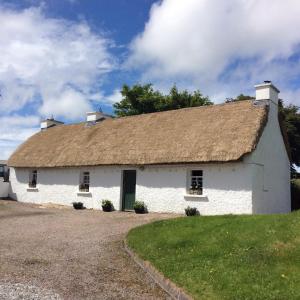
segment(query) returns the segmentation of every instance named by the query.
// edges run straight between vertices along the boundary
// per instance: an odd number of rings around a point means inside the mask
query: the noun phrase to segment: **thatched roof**
[[[184,109],[104,120],[93,126],[87,127],[84,123],[69,125],[60,125],[40,132],[32,136],[16,150],[9,160],[9,165],[16,167],[53,167],[107,165],[136,165],[182,163],[211,162],[222,162],[239,160],[246,154],[252,152],[255,148],[266,122],[269,110],[263,106],[255,106],[250,100],[240,102]]]

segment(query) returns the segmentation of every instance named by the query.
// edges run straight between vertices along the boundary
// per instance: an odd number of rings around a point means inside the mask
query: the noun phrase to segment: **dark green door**
[[[133,210],[134,203],[135,201],[136,181],[136,171],[134,170],[124,170],[123,173],[123,210]]]

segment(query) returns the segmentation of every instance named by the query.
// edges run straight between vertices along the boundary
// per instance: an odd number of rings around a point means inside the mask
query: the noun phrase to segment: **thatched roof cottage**
[[[170,212],[182,213],[187,206],[197,207],[201,214],[281,213],[290,211],[290,163],[287,143],[278,118],[278,90],[270,81],[256,86],[256,99],[217,105],[184,109],[119,118],[110,118],[98,112],[88,113],[86,122],[69,125],[65,125],[52,119],[45,120],[42,124],[42,130],[23,143],[10,158],[12,196],[20,201],[38,203],[49,202],[70,205],[75,201],[82,201],[87,208],[101,209],[101,199],[110,199],[117,210],[131,210],[136,199],[146,202],[149,211]]]

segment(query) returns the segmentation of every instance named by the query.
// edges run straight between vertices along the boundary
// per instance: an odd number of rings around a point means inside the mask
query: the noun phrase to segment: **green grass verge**
[[[130,231],[127,238],[129,246],[143,259],[149,261],[166,276],[197,299],[300,299],[300,211],[284,215],[238,216],[191,217],[180,218],[157,222],[136,228]]]

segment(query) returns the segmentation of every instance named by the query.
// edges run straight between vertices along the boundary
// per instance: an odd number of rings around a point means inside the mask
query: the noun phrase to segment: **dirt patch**
[[[159,214],[136,215],[132,213],[119,212],[105,213],[99,211],[87,210],[78,211],[71,209],[48,208],[6,201],[6,209],[0,210],[0,278],[11,283],[20,283],[35,286],[41,289],[50,290],[59,295],[64,299],[166,299],[167,295],[142,271],[132,261],[124,251],[122,241],[128,231],[134,227],[158,219],[169,218],[171,215]]]

